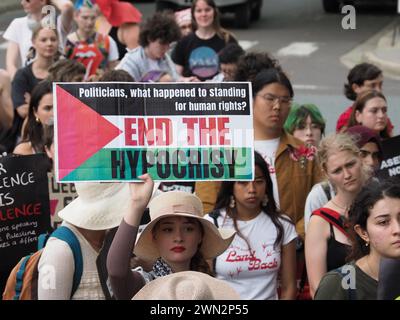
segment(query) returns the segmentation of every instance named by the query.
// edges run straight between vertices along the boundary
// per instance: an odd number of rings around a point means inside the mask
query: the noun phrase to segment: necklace
[[[369,254],[366,258],[367,264],[371,277],[375,279],[376,281],[378,278],[374,272],[373,271],[370,265],[369,260],[370,255]]]
[[[337,207],[344,211],[344,213],[347,213],[349,209],[349,206],[342,206],[338,204],[332,199],[331,198],[331,202]]]

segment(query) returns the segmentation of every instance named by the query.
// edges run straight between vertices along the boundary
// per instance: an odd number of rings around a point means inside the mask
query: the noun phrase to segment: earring
[[[234,209],[236,204],[234,196],[232,194],[230,197],[229,207],[233,209],[233,207]]]
[[[366,242],[365,245],[367,248],[369,246],[369,242]]]
[[[262,206],[265,207],[268,203],[269,200],[267,195],[265,195],[262,201]]]
[[[40,120],[37,116],[35,120],[37,123],[40,123]]]

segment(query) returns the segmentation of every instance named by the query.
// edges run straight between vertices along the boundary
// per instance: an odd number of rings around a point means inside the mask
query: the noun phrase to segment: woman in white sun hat
[[[205,273],[193,271],[183,271],[158,278],[144,286],[131,300],[241,300],[240,295],[225,281],[217,279]]]
[[[79,300],[83,299],[100,300],[107,298],[108,292],[102,288],[101,276],[97,264],[110,230],[117,227],[121,222],[124,215],[132,210],[131,192],[127,183],[76,183],[75,185],[78,197],[57,214],[63,219],[62,226],[68,228],[78,240],[81,253],[82,265],[82,275],[77,284],[75,271],[78,261],[76,254],[65,241],[50,236],[41,256],[38,267],[39,272],[38,299],[43,300]]]
[[[119,227],[109,251],[107,259],[107,269],[113,293],[117,299],[131,299],[141,288],[154,279],[174,273],[184,271],[197,271],[212,274],[206,259],[213,259],[226,250],[234,237],[235,231],[228,229],[217,229],[214,224],[202,217],[203,210],[201,201],[194,194],[178,191],[165,192],[156,197],[149,203],[153,188],[153,182],[150,175],[146,174],[140,177],[143,183],[130,184],[133,201],[133,210],[125,215]],[[151,262],[153,266],[151,272],[145,272],[141,267],[131,270],[129,264],[132,252],[139,258],[147,262]],[[151,221],[141,232],[136,240],[139,224],[143,213],[148,203]]]

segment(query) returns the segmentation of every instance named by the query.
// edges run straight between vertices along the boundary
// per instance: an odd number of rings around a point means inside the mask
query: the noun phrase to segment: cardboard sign
[[[136,181],[140,175],[148,172],[154,180],[169,181],[224,180],[252,180],[254,174],[252,100],[250,83],[233,82],[217,83],[102,83],[54,83],[55,103],[55,159],[56,177],[58,182],[92,181]]]
[[[383,152],[384,156],[381,165],[380,169],[376,175],[381,179],[386,179],[390,177],[398,176],[400,179],[400,136],[396,136],[386,140],[382,141]]]
[[[0,270],[7,273],[16,265],[20,258],[37,250],[38,235],[51,231],[47,175],[48,160],[44,154],[37,154],[26,156],[8,156],[0,159],[0,266]]]
[[[61,224],[62,220],[58,215],[58,212],[66,206],[73,200],[77,197],[76,189],[74,184],[70,183],[60,183],[56,182],[54,175],[51,171],[48,175],[48,180],[49,196],[50,204],[51,224],[54,230]]]

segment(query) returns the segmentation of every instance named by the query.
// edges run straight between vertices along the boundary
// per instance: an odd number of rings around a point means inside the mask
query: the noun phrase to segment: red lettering
[[[133,126],[131,125],[136,123],[136,119],[134,118],[125,118],[125,144],[129,146],[135,146],[137,145],[137,141],[132,139],[132,135],[136,135],[137,133],[136,129],[132,127]]]
[[[226,126],[230,121],[229,117],[214,118],[212,117],[204,117],[202,118],[185,118],[181,121],[186,124],[187,130],[187,139],[188,145],[194,145],[196,140],[195,137],[195,131],[199,136],[199,141],[200,145],[228,145],[231,143],[230,139],[225,136],[229,133],[229,128]]]
[[[34,208],[33,213],[36,215],[40,215],[41,213],[41,203],[36,203],[35,205],[34,203]]]
[[[215,118],[214,118],[200,118],[199,124],[200,136],[200,144],[203,145],[213,145],[217,144],[216,120]],[[208,144],[207,141],[207,136],[209,139]]]
[[[261,263],[261,260],[257,258],[256,260],[253,260],[249,262],[248,270],[250,271],[262,269],[261,270],[269,269],[273,269],[278,267],[278,262],[275,257],[273,261]]]
[[[13,208],[8,208],[4,211],[0,211],[0,221],[11,221],[17,219],[21,217],[25,217],[35,215],[41,215],[41,203],[36,203],[34,204],[23,204],[22,206]]]
[[[145,119],[143,118],[139,118],[138,121],[138,142],[140,146],[144,146],[145,144],[145,136],[149,146],[155,145],[154,144],[154,119],[152,118]],[[147,120],[147,127],[145,121],[145,120]]]
[[[199,122],[197,118],[183,118],[183,123],[185,123],[187,128],[187,141],[188,145],[192,145],[193,146],[195,142],[195,137],[194,132],[195,130],[194,125]]]
[[[172,123],[170,119],[166,118],[125,118],[125,144],[128,146],[146,146],[144,145],[152,146],[157,145],[164,146],[172,144],[173,137],[172,136]]]
[[[219,139],[219,144],[222,145],[229,145],[231,141],[224,136],[229,133],[229,129],[224,126],[228,123],[229,123],[229,118],[227,117],[221,117],[223,118],[218,118],[218,127],[219,135],[218,133]]]
[[[170,119],[166,118],[157,118],[156,121],[156,144],[160,146],[164,146],[171,145],[172,141],[173,141],[172,134],[172,123]]]
[[[252,261],[258,259],[254,256],[255,252],[256,251],[252,251],[250,254],[238,255],[236,251],[234,250],[233,250],[229,252],[228,255],[226,259],[227,262],[233,262],[248,261]]]

